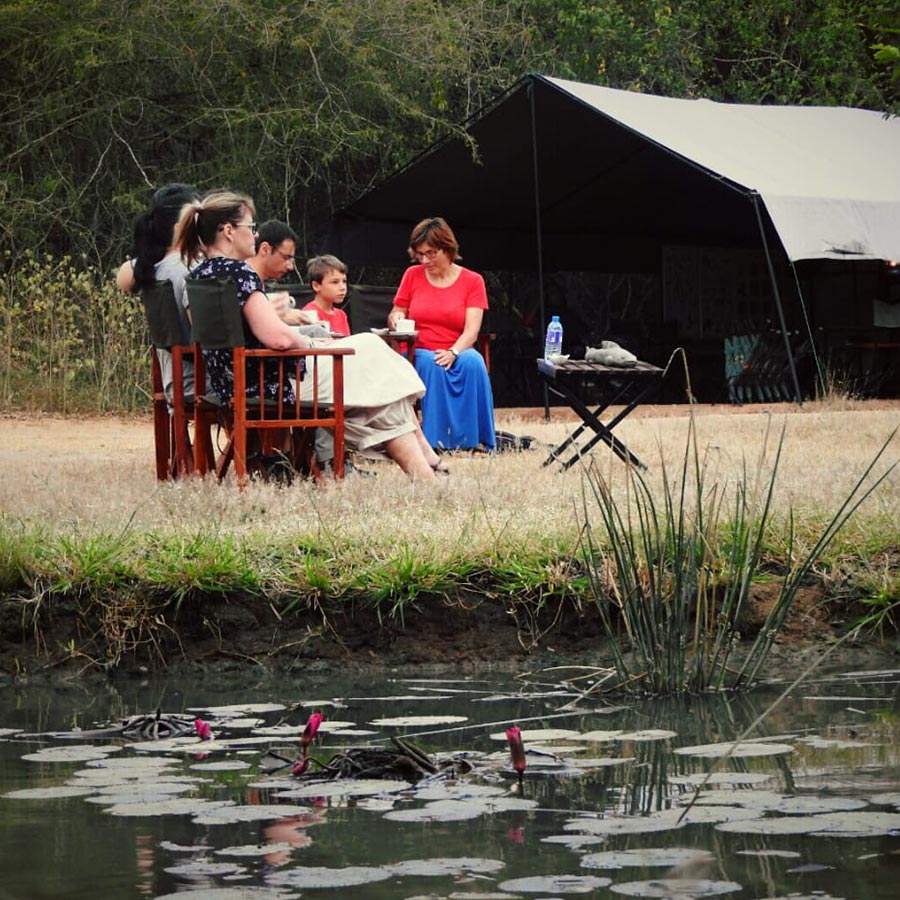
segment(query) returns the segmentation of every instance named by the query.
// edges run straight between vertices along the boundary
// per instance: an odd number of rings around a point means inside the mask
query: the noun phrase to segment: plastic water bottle
[[[544,358],[548,360],[552,357],[561,354],[562,350],[563,328],[558,315],[553,315],[547,329],[545,341]]]

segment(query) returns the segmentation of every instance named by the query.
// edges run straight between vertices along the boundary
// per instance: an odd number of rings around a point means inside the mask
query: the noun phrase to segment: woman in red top
[[[419,222],[412,231],[408,250],[410,258],[418,263],[409,267],[404,274],[388,317],[388,326],[393,329],[402,317],[414,319],[417,333],[415,368],[427,388],[421,401],[423,433],[431,446],[440,449],[494,449],[495,438],[492,392],[484,360],[474,347],[480,331],[484,312],[489,306],[482,276],[459,265],[459,246],[451,229],[441,217],[433,217]]]

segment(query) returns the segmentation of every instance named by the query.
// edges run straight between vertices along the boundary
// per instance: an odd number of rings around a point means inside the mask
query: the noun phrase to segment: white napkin
[[[587,348],[585,354],[585,361],[592,362],[611,367],[621,367],[625,368],[634,367],[637,362],[637,358],[634,354],[612,341],[602,341],[600,348]]]

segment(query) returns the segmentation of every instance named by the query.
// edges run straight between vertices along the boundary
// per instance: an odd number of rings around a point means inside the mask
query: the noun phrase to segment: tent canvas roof
[[[781,243],[789,259],[899,259],[900,253],[900,121],[872,111],[837,107],[755,106],[666,98],[533,75],[527,76],[466,125],[478,155],[459,137],[442,140],[336,216],[330,247],[352,264],[402,265],[411,226],[428,215],[444,215],[458,235],[467,266],[489,269],[534,268],[537,244],[535,188],[540,210],[540,245],[545,269],[637,270],[657,267],[662,244],[760,247],[760,219],[769,239]],[[762,203],[759,219],[753,203],[757,195]]]

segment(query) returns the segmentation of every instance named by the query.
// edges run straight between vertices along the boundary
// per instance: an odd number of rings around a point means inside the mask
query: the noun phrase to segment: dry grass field
[[[299,482],[288,488],[255,483],[242,493],[231,483],[194,480],[160,484],[154,478],[152,429],[148,418],[69,419],[11,414],[0,419],[0,508],[5,516],[44,526],[53,532],[115,533],[127,528],[164,532],[258,533],[276,535],[330,535],[335,542],[384,553],[397,546],[442,555],[453,548],[486,553],[572,533],[576,509],[582,506],[583,479],[578,465],[562,475],[555,466],[542,467],[548,449],[577,425],[571,413],[553,408],[550,422],[544,422],[543,410],[497,410],[497,428],[536,438],[534,450],[488,456],[461,453],[450,458],[452,476],[429,484],[411,484],[395,465],[375,464],[377,479],[352,478],[318,487]],[[743,468],[769,476],[782,427],[785,435],[775,500],[779,510],[790,508],[801,518],[822,516],[836,509],[884,441],[900,423],[900,401],[835,401],[820,403],[743,406],[658,406],[639,409],[616,431],[648,465],[647,480],[659,483],[665,466],[670,480],[680,474],[692,418],[700,457],[707,466],[706,484],[725,487],[740,479]],[[893,472],[861,512],[860,521],[896,526],[900,545],[900,470]],[[625,485],[626,466],[601,443],[594,449],[593,462],[614,486]],[[885,455],[888,463],[900,459],[900,436]]]

